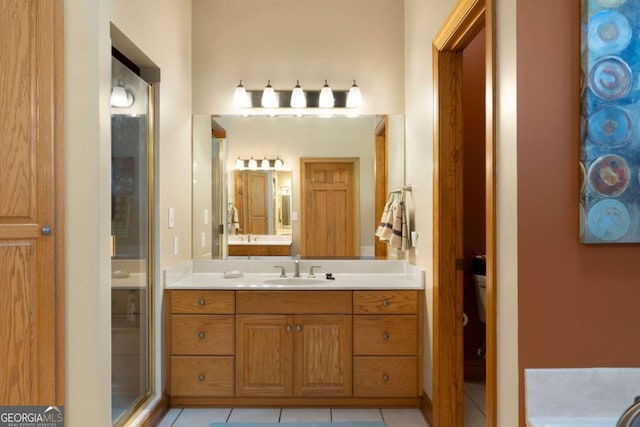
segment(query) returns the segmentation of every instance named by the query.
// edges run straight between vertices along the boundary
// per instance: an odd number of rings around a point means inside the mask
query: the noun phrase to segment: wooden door
[[[271,397],[278,397],[291,396],[293,389],[292,375],[293,371],[292,359],[293,345],[292,324],[290,316],[280,315],[237,315],[236,320],[236,396]]]
[[[301,315],[295,317],[294,375],[295,383],[294,392],[296,396],[308,397],[323,396],[352,396],[352,315]]]
[[[269,173],[262,171],[236,171],[235,178],[235,201],[239,216],[240,229],[238,230],[239,234],[269,234],[269,199],[268,195],[269,185]]]
[[[382,215],[388,196],[388,135],[387,130],[389,118],[386,114],[376,127],[375,150],[375,202],[374,223],[376,228]],[[387,258],[388,254],[388,243],[380,241],[378,237],[375,238],[375,258]]]
[[[63,139],[62,132],[63,90],[62,83],[63,73],[62,2],[31,0],[3,0],[0,6],[0,124],[2,130],[0,137],[0,314],[0,405],[62,405],[64,401],[64,355],[63,244]]]
[[[326,257],[359,257],[359,213],[358,192],[359,158],[301,158],[301,193],[302,197],[301,210],[301,255],[309,257],[313,256]]]

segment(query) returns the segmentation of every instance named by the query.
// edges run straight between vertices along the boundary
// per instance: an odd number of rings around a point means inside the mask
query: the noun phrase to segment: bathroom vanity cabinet
[[[376,405],[417,406],[422,387],[422,304],[421,291],[409,290],[386,291],[334,290],[222,290],[166,290],[167,312],[168,391],[172,405],[224,406],[229,405],[300,406],[321,406]]]
[[[230,244],[228,247],[228,252],[229,256],[290,256],[290,245],[271,245],[249,244],[245,245],[239,244]]]

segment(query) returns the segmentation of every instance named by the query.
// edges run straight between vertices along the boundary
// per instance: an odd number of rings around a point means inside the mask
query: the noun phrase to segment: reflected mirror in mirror
[[[373,234],[389,190],[404,186],[404,117],[400,115],[374,115],[354,117],[251,117],[194,115],[193,164],[193,258],[210,258],[280,256],[298,255],[312,257],[398,258],[398,253],[388,253],[385,243],[380,246]],[[308,244],[314,231],[323,238],[322,244],[313,243],[315,252],[311,253]],[[346,235],[351,235],[347,255],[342,255],[338,246],[347,240]],[[341,179],[352,186],[343,194],[335,188]],[[318,185],[333,186],[330,192],[318,190]],[[326,223],[317,222],[323,217]]]

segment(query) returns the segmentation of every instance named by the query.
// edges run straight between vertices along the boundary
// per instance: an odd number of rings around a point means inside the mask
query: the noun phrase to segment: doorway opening
[[[485,311],[486,339],[485,343],[486,401],[486,426],[496,427],[496,341],[495,214],[495,96],[495,51],[494,0],[460,0],[434,39],[433,46],[435,106],[434,157],[434,288],[433,404],[431,416],[434,427],[449,426],[462,427],[464,423],[464,307],[465,251],[465,242],[470,240],[465,225],[464,178],[470,153],[464,142],[463,79],[463,51],[484,29],[485,39],[484,66],[485,70],[484,91],[484,148],[480,161],[484,163],[485,198],[484,205],[484,247],[485,263],[485,278],[486,300]]]

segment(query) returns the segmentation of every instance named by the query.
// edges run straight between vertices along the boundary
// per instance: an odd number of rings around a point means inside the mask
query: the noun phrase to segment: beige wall
[[[236,112],[231,103],[234,89],[241,78],[248,89],[262,89],[270,78],[275,89],[291,90],[298,78],[303,88],[320,90],[325,78],[334,89],[348,89],[355,78],[362,91],[364,100],[362,111],[366,113],[402,113],[404,108],[403,53],[403,2],[398,0],[315,0],[296,1],[284,0],[265,1],[260,0],[193,0],[193,113],[228,114]]]
[[[515,25],[516,17],[514,0],[496,0],[497,6],[497,118],[498,122],[496,147],[497,155],[497,213],[498,229],[497,244],[498,286],[497,299],[498,321],[498,426],[515,426],[518,421],[518,380],[517,309],[517,213],[516,134],[516,65]],[[426,270],[426,285],[425,390],[432,397],[432,328],[433,314],[432,283],[433,271],[432,264],[433,224],[432,207],[433,94],[431,41],[456,2],[452,0],[405,0],[405,69],[407,181],[413,184],[413,197],[415,204],[415,226],[420,236],[418,248],[410,258]]]
[[[190,187],[191,91],[191,9],[189,3],[164,0],[125,1],[65,0],[65,83],[66,207],[66,348],[66,426],[110,425],[111,414],[110,395],[111,378],[110,373],[110,260],[109,251],[110,217],[110,73],[111,55],[110,22],[114,23],[162,72],[158,104],[160,109],[159,122],[156,128],[159,138],[159,184],[162,191],[159,198],[159,224],[160,236],[157,271],[190,257],[190,193],[183,190]],[[156,392],[161,390],[161,335],[158,327],[155,332],[156,346]],[[157,326],[161,324],[161,283],[159,279],[156,284],[155,313]],[[176,207],[176,229],[166,230],[166,211],[169,206]],[[180,236],[182,251],[176,258],[170,253],[172,236]]]

